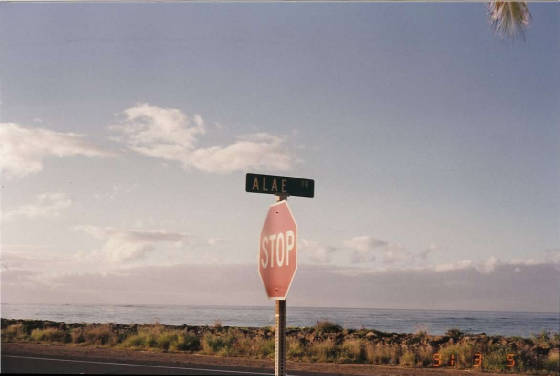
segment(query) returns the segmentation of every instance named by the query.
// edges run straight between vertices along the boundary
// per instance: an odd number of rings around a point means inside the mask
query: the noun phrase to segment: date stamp
[[[472,358],[472,363],[473,367],[477,368],[482,369],[483,365],[483,354],[477,351]],[[440,353],[434,353],[432,356],[432,367],[440,367],[445,365],[442,362],[442,357]],[[505,359],[507,367],[512,368],[516,365],[515,358],[516,354],[508,353]],[[457,354],[451,353],[446,361],[445,366],[450,367],[456,367],[457,364],[456,359]]]

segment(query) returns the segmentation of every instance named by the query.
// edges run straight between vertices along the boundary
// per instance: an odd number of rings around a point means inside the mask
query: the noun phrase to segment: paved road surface
[[[54,344],[1,343],[1,373],[79,374],[153,374],[170,375],[174,374],[193,375],[264,376],[273,374],[273,362],[266,360],[235,358],[224,358],[195,354],[155,353],[150,352],[119,349],[73,346]],[[319,364],[290,362],[288,370],[290,376],[324,376],[345,375],[384,376],[503,376],[505,375],[469,370],[440,369],[428,368],[410,368],[356,364]]]
[[[177,366],[129,363],[95,361],[83,359],[51,358],[35,356],[12,355],[3,353],[1,357],[1,369],[2,373],[40,373],[63,374],[151,374],[174,375],[217,375],[240,376],[256,375],[257,376],[267,376],[275,374],[272,370],[243,368],[242,369],[212,366],[203,367],[205,366],[196,365],[191,367]],[[296,374],[308,376],[313,375],[312,373],[302,372]]]

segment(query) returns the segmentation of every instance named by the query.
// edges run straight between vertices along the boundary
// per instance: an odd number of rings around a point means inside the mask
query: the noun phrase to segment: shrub
[[[168,351],[171,344],[174,343],[178,343],[178,341],[179,337],[177,333],[171,332],[165,332],[160,334],[157,338],[156,342],[158,347],[165,351]]]
[[[123,342],[123,346],[128,347],[144,347],[146,344],[146,340],[145,336],[140,334],[135,334],[137,335],[132,335],[126,338],[127,339]]]
[[[556,372],[558,374],[560,371],[560,349],[556,348],[549,351],[548,357],[544,360],[543,364],[543,368],[548,371]]]
[[[317,342],[313,343],[310,347],[311,359],[312,361],[323,362],[332,362],[336,360],[338,351],[336,346],[330,338],[321,342]]]
[[[3,334],[3,340],[5,339],[9,340],[18,339],[23,339],[25,338],[27,334],[24,327],[22,323],[16,323],[18,324],[13,324],[8,326],[4,329],[2,330]]]
[[[532,335],[531,337],[536,345],[544,346],[545,347],[551,344],[551,339],[550,335],[546,330],[542,330],[540,333]]]
[[[416,357],[414,353],[408,350],[406,350],[401,356],[399,360],[399,364],[402,366],[410,367],[414,367],[416,364]]]
[[[327,321],[318,321],[316,325],[316,329],[318,332],[325,333],[338,333],[342,331],[343,329],[340,325]]]
[[[442,365],[447,365],[449,361],[452,353],[454,354],[457,368],[469,368],[473,366],[473,357],[475,352],[472,344],[454,344],[442,347],[438,352],[440,355]]]
[[[418,330],[410,339],[408,342],[410,343],[408,344],[418,344],[423,342],[428,338],[428,334],[426,330]]]
[[[374,364],[399,364],[399,360],[401,353],[400,346],[396,345],[383,344],[379,343],[373,346],[366,346],[367,359]]]
[[[457,340],[461,338],[466,334],[459,329],[457,328],[452,328],[448,330],[447,329],[446,336],[453,338],[455,340]]]
[[[143,348],[158,347],[158,339],[161,334],[161,328],[157,325],[153,326],[142,326],[138,328],[136,333],[132,334],[125,338],[122,344],[124,347]],[[165,346],[167,344],[161,343]]]
[[[255,339],[256,347],[255,355],[260,358],[271,358],[274,356],[275,350],[275,340],[271,338],[267,339],[261,338],[257,339]],[[288,346],[289,342],[287,344],[288,350],[290,350]]]
[[[415,352],[416,360],[416,364],[418,367],[422,367],[431,365],[433,361],[432,354],[433,356],[433,349],[431,345],[426,345],[428,346],[420,346],[416,348]]]
[[[83,336],[86,342],[90,344],[101,345],[117,344],[119,341],[118,336],[116,336],[111,326],[107,324],[97,325],[86,326],[83,330]]]
[[[507,360],[506,358],[507,354],[513,352],[507,348],[494,346],[485,354],[484,354],[482,362],[483,369],[491,371],[504,371],[508,369],[507,364]]]
[[[73,328],[70,332],[71,339],[73,343],[77,343],[76,344],[85,342],[84,329],[81,327],[77,327],[79,328]]]
[[[296,338],[292,337],[287,337],[287,357],[292,360],[301,360],[305,357],[306,353],[305,348],[301,341]],[[273,346],[272,347],[272,352],[274,352],[274,342],[271,341]]]
[[[209,354],[216,354],[227,355],[231,352],[235,339],[232,335],[228,333],[224,335],[219,335],[208,333],[203,337],[202,346],[203,352]]]
[[[356,339],[352,339],[344,342],[340,347],[339,361],[345,363],[362,363],[367,360],[367,354],[365,344],[362,343],[362,341]]]
[[[375,364],[375,350],[376,346],[373,344],[369,342],[365,344],[366,361],[369,363]]]
[[[195,335],[188,332],[178,337],[178,342],[177,347],[179,350],[186,351],[197,351],[201,349],[201,346],[200,339]]]
[[[66,332],[57,328],[50,327],[45,329],[34,329],[31,334],[31,338],[36,341],[59,342],[65,342],[66,338]]]

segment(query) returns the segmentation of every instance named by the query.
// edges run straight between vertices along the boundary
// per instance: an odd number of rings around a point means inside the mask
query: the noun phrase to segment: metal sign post
[[[275,376],[286,376],[286,300],[276,300],[275,303]]]
[[[275,303],[275,376],[286,376],[286,300],[276,300]],[[283,200],[287,200],[287,195],[276,195],[276,201],[279,202]]]

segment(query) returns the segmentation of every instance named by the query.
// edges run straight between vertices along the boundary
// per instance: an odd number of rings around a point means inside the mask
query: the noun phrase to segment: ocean
[[[525,337],[545,331],[560,332],[560,313],[502,312],[478,311],[418,310],[358,308],[294,307],[287,305],[287,326],[313,326],[319,321],[327,320],[338,324],[346,328],[369,328],[387,332],[412,333],[422,330],[435,335],[444,334],[449,328],[458,328],[467,333],[485,333],[489,335],[521,336]],[[225,326],[274,326],[274,305],[266,306],[194,306],[172,305],[94,305],[66,304],[62,305],[36,304],[13,304],[1,303],[1,318],[47,320],[71,323],[118,323],[129,324],[156,323],[178,325],[184,324],[195,325],[213,325],[218,322]]]

